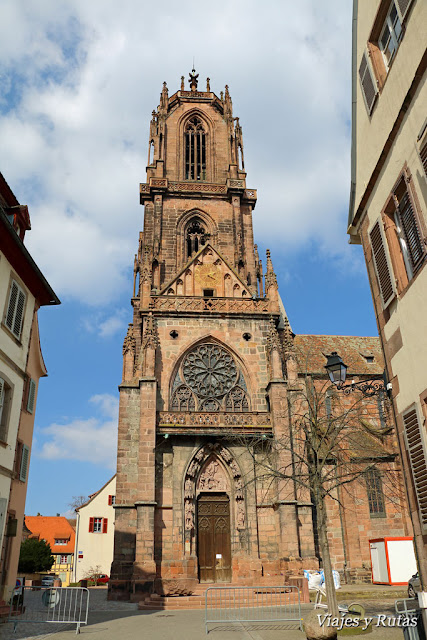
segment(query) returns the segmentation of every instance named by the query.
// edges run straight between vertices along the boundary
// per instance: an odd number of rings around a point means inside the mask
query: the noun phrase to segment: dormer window
[[[199,117],[195,116],[187,122],[185,129],[185,176],[187,180],[206,180],[206,135],[204,126]]]

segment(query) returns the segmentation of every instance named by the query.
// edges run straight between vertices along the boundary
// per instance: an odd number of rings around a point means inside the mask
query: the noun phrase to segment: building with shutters
[[[59,300],[31,257],[24,244],[25,233],[31,228],[27,205],[20,205],[4,177],[0,175],[0,414],[0,600],[6,599],[14,588],[20,548],[35,411],[39,379],[47,374],[40,347],[37,312],[41,305],[59,304]]]
[[[54,562],[48,573],[53,573],[59,577],[63,586],[67,586],[72,581],[74,566],[75,530],[68,520],[63,516],[39,516],[25,516],[25,526],[30,532],[28,537],[46,541],[50,546]]]
[[[111,564],[113,557],[114,531],[114,519],[115,515],[114,508],[116,493],[116,476],[113,476],[99,491],[89,496],[89,500],[77,509],[74,576],[74,583],[96,573],[110,574]]]
[[[421,573],[425,590],[427,586],[427,345],[427,126],[426,114],[427,94],[426,80],[427,4],[421,0],[354,0],[353,62],[352,175],[348,228],[351,243],[362,244],[364,252],[388,378],[391,382],[393,402]]]
[[[133,318],[123,344],[123,372],[120,390],[114,555],[109,586],[109,598],[141,600],[146,592],[177,595],[193,591],[199,583],[271,584],[320,565],[316,516],[309,494],[303,494],[295,482],[278,483],[263,479],[256,464],[267,442],[291,437],[296,420],[291,411],[298,403],[307,383],[307,372],[316,385],[325,385],[327,356],[336,348],[349,365],[354,380],[383,372],[378,339],[334,336],[294,336],[281,300],[271,258],[267,250],[265,277],[253,236],[252,216],[257,200],[257,190],[246,186],[242,129],[233,112],[228,86],[218,97],[210,88],[210,79],[202,90],[193,69],[188,90],[183,86],[170,96],[165,82],[158,109],[151,115],[147,180],[140,187],[140,203],[145,206],[144,222],[134,263]],[[349,580],[370,579],[369,537],[412,535],[405,504],[384,504],[380,475],[384,460],[395,461],[390,422],[376,400],[363,406],[371,437],[362,432],[355,455],[366,456],[369,440],[375,441],[378,468],[352,493],[340,494],[341,506],[332,498],[328,504],[333,565]]]

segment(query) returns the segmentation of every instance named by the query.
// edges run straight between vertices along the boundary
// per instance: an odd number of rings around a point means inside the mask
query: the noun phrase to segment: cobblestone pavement
[[[89,624],[81,626],[81,637],[90,633],[93,640],[138,640],[144,638],[155,640],[200,640],[205,637],[209,640],[284,640],[305,640],[305,634],[297,630],[294,625],[254,625],[244,628],[240,625],[213,625],[212,632],[205,636],[204,623],[204,611],[137,611],[137,604],[123,602],[107,601],[107,590],[103,588],[90,588]],[[0,640],[44,640],[48,638],[55,640],[72,640],[75,636],[76,625],[62,625],[46,623],[22,623],[17,625],[17,633],[13,634],[13,623],[0,625]],[[369,599],[362,601],[367,615],[374,616],[381,614],[393,615],[395,602],[388,599]],[[375,619],[370,637],[374,640],[402,640],[403,634],[401,629],[393,628],[379,628],[375,626]],[[312,605],[302,605],[302,615],[311,609]],[[346,602],[356,599],[346,597]]]
[[[13,632],[13,623],[0,624],[0,636],[1,640],[43,640],[52,636],[61,631],[68,630],[75,634],[76,624],[64,624],[23,622],[17,625],[16,633]],[[137,604],[127,602],[107,601],[107,588],[103,587],[89,588],[89,616],[98,612],[109,612],[114,613],[114,617],[121,617],[120,614],[125,615],[132,615],[137,612]]]

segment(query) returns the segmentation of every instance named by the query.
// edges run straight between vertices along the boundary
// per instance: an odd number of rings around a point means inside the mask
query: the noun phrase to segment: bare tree
[[[80,507],[87,502],[87,497],[82,495],[78,495],[80,496],[73,496],[68,506],[75,511]]]
[[[331,499],[340,502],[344,491],[348,491],[355,482],[362,481],[365,486],[373,474],[384,485],[386,497],[400,503],[404,496],[395,461],[396,456],[390,424],[385,420],[378,421],[377,397],[374,403],[357,391],[345,395],[338,391],[327,381],[313,378],[308,374],[299,379],[298,389],[289,394],[289,422],[286,436],[278,438],[245,438],[233,435],[233,440],[238,439],[253,456],[256,478],[267,492],[273,492],[279,500],[296,499],[312,502],[316,514],[319,545],[325,578],[326,594],[330,613],[338,616],[338,607],[333,577],[328,536],[327,501]],[[382,396],[383,418],[387,413],[388,398]]]

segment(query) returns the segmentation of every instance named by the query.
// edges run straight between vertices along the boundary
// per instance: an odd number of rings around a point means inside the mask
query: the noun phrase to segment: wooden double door
[[[230,518],[230,504],[229,497],[224,493],[208,493],[199,495],[197,509],[198,552],[199,578],[201,583],[210,583],[231,582],[231,541]]]

